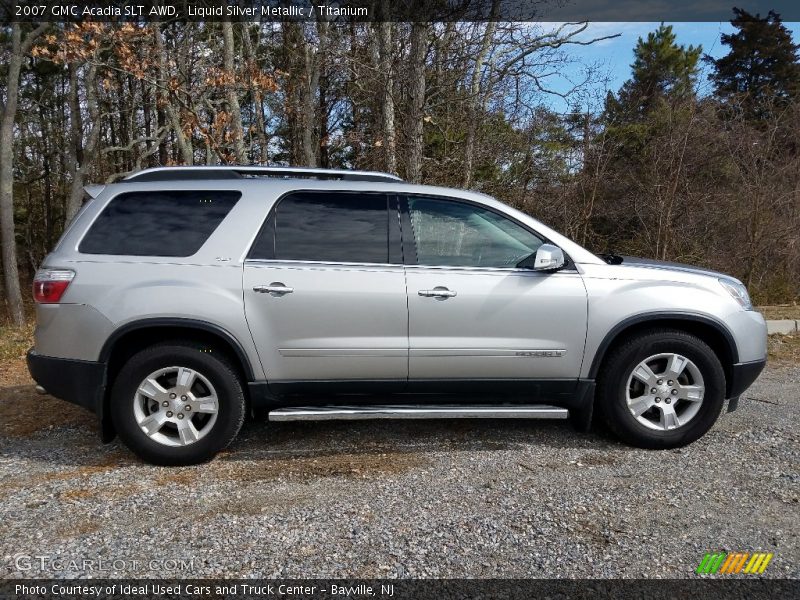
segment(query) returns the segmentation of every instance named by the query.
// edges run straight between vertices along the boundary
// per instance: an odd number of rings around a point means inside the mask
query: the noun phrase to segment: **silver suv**
[[[290,168],[228,167],[178,167],[143,170],[116,184],[86,188],[91,197],[37,273],[34,284],[38,324],[27,364],[40,389],[97,413],[106,442],[117,434],[140,457],[155,464],[192,464],[209,459],[234,439],[247,413],[266,412],[271,420],[456,417],[527,418],[571,418],[580,430],[588,429],[595,409],[617,435],[630,444],[647,448],[669,448],[691,443],[711,428],[727,399],[729,412],[766,364],[766,326],[761,314],[753,311],[744,285],[732,277],[688,266],[593,254],[524,213],[478,193],[406,183],[384,173]]]

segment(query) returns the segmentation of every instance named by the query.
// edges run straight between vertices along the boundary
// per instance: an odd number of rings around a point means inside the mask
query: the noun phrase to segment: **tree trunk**
[[[251,83],[250,88],[252,96],[253,112],[256,124],[256,137],[258,138],[259,150],[258,154],[260,163],[265,165],[268,161],[269,138],[266,129],[266,124],[264,116],[264,100],[262,91],[255,85]],[[255,69],[259,68],[249,31],[246,29],[249,24],[245,24],[243,32],[243,52],[247,63],[251,69]],[[260,24],[258,32],[257,43],[260,38]]]
[[[193,155],[193,149],[191,141],[184,133],[180,119],[167,90],[167,83],[169,79],[167,70],[166,55],[160,27],[156,22],[153,27],[155,47],[159,62],[159,87],[161,91],[162,101],[165,107],[165,112],[175,136],[175,141],[181,156],[186,165],[192,165],[194,160]]]
[[[392,40],[392,23],[384,21],[377,24],[379,44],[379,66],[383,77],[381,114],[382,122],[382,133],[385,156],[385,166],[386,171],[393,174],[397,174],[395,111],[393,90],[394,80],[392,72],[392,57],[393,53]]]
[[[227,75],[232,78],[232,82],[227,86],[227,98],[228,110],[231,116],[234,142],[234,153],[238,164],[246,164],[247,160],[247,154],[244,141],[244,135],[242,121],[241,110],[237,95],[237,89],[234,65],[235,48],[234,44],[233,27],[231,21],[223,21],[222,26],[223,30],[224,64],[224,69]]]
[[[24,325],[24,311],[18,271],[14,216],[13,179],[13,149],[14,127],[18,102],[19,80],[24,57],[33,43],[45,30],[50,24],[44,23],[39,25],[23,39],[19,23],[13,23],[11,34],[11,51],[7,66],[6,99],[5,105],[0,104],[2,115],[0,122],[0,242],[5,288],[10,317],[17,327]]]
[[[329,42],[330,26],[329,22],[325,20],[318,20],[317,25],[319,44],[315,62],[316,84],[318,91],[318,103],[316,123],[317,139],[316,149],[318,156],[317,165],[323,168],[330,168],[329,153],[329,132],[328,128],[330,107],[329,100],[329,87],[330,83],[328,75]]]
[[[289,158],[292,165],[301,165],[304,159],[303,136],[303,122],[304,118],[301,99],[303,83],[302,76],[298,74],[301,69],[299,56],[304,43],[301,25],[292,21],[282,22],[283,44],[283,51],[286,57],[287,68],[285,90],[285,105],[284,110],[288,134]]]
[[[348,58],[350,66],[349,70],[350,74],[347,85],[348,95],[348,101],[352,122],[352,128],[353,136],[351,140],[352,148],[353,164],[358,168],[362,166],[364,161],[364,144],[361,138],[362,122],[361,114],[358,103],[356,99],[356,92],[358,88],[359,76],[355,68],[359,61],[358,29],[355,22],[349,23],[349,31],[350,51]]]
[[[426,76],[425,72],[429,25],[425,23],[414,23],[412,27],[410,45],[410,71],[408,84],[410,101],[407,135],[409,143],[407,170],[407,178],[410,183],[420,183],[422,176],[422,169],[424,142],[424,106],[426,87]]]
[[[76,151],[75,160],[71,164],[72,178],[66,209],[66,221],[69,222],[77,213],[82,205],[84,194],[84,180],[89,168],[96,158],[100,129],[100,113],[98,105],[96,88],[97,78],[97,67],[92,61],[87,68],[84,80],[84,84],[87,101],[89,129],[83,151],[78,159],[77,149],[81,146],[82,132],[80,128],[71,130],[75,137],[71,140],[71,145]],[[71,107],[71,112],[80,116],[80,108],[77,104],[77,87],[75,94],[76,107]],[[70,81],[70,87],[73,87],[73,78],[71,72]],[[74,84],[77,86],[77,73],[75,73]]]
[[[496,26],[496,21],[489,21],[486,25],[479,52],[475,59],[471,80],[468,99],[467,122],[467,133],[465,142],[464,169],[462,184],[462,188],[468,188],[472,185],[476,134],[477,130],[478,109],[481,95],[481,81],[484,64],[492,43]],[[493,7],[493,13],[496,11],[499,1],[495,0]]]
[[[302,141],[304,165],[310,167],[317,167],[317,157],[316,146],[314,142],[314,136],[316,120],[315,116],[316,112],[315,101],[316,92],[319,86],[320,72],[319,57],[312,45],[302,37],[304,64],[302,95]]]
[[[43,134],[41,138],[42,146],[42,173],[44,184],[44,204],[43,208],[44,226],[44,245],[46,249],[50,248],[54,240],[53,207],[53,194],[52,159],[50,149],[51,141],[55,144],[58,142],[50,140],[50,136],[47,132],[47,123],[52,120],[47,104],[39,102],[38,107],[38,114]],[[37,93],[42,94],[42,88],[39,78],[37,78]]]
[[[150,95],[150,90],[149,86],[145,80],[141,80],[140,85],[142,101],[144,137],[148,140],[154,137],[153,132],[152,113]],[[145,166],[152,166],[153,158],[153,154],[158,150],[155,146],[151,148],[147,148],[147,146],[151,146],[149,140],[146,145],[148,157],[148,164]]]
[[[166,117],[164,109],[160,106],[159,99],[163,95],[156,85],[152,85],[151,96],[153,104],[153,109],[156,115],[157,131],[162,132],[166,125]],[[158,157],[157,166],[166,166],[170,161],[170,155],[168,143],[169,135],[161,134],[157,155]]]

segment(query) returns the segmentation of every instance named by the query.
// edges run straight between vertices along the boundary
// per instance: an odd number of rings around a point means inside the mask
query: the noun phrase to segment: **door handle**
[[[286,286],[281,282],[272,282],[270,285],[254,286],[252,291],[259,293],[268,293],[274,296],[281,296],[286,294],[293,293],[294,289],[291,287]]]
[[[452,291],[442,286],[438,286],[433,289],[425,290],[419,290],[418,292],[419,296],[426,297],[431,297],[443,299],[457,296],[457,291]]]

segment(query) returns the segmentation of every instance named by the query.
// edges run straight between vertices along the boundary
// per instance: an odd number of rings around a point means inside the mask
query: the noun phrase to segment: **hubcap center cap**
[[[167,410],[173,413],[173,416],[178,414],[178,413],[183,411],[185,403],[178,398],[170,399],[167,404],[166,409]]]

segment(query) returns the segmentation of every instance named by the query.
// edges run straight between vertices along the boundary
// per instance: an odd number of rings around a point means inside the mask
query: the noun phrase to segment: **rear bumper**
[[[104,396],[106,367],[105,363],[51,357],[41,355],[30,349],[27,355],[27,363],[29,372],[32,378],[52,396],[83,407],[101,416]]]
[[[758,377],[766,366],[766,358],[765,360],[734,364],[732,368],[732,375],[728,393],[729,402],[728,411],[731,412],[737,408],[739,396],[747,390]]]

